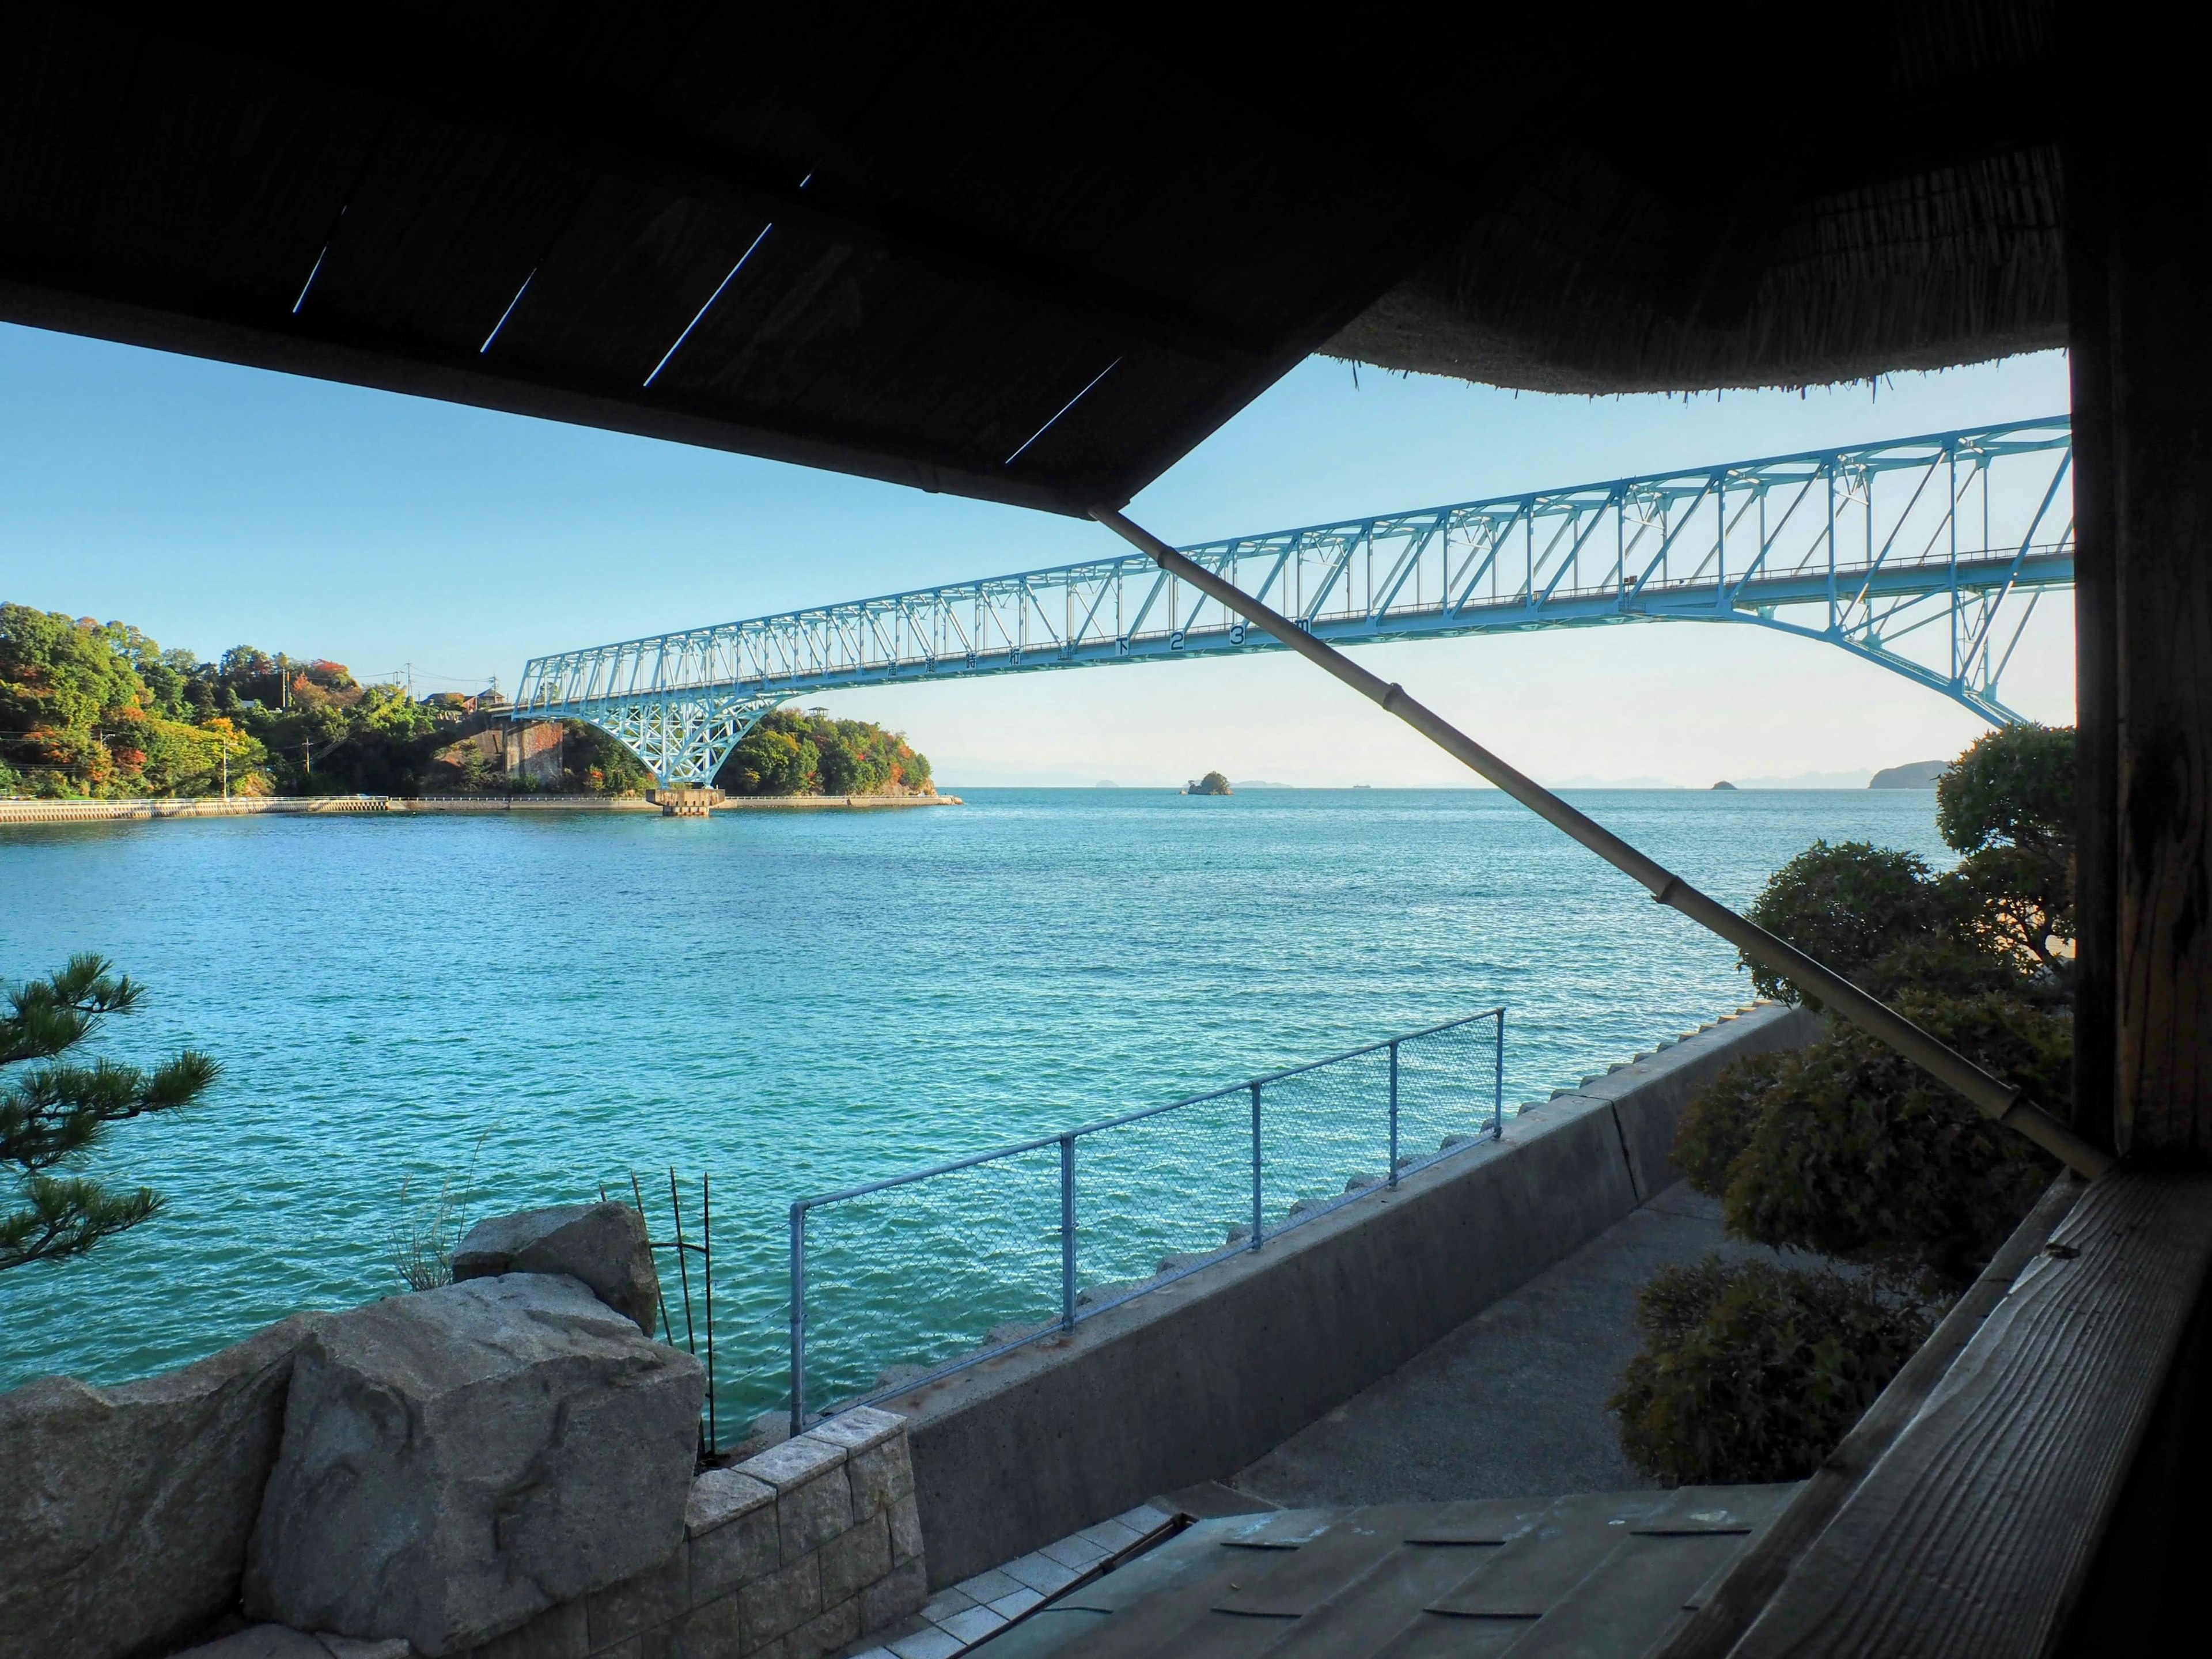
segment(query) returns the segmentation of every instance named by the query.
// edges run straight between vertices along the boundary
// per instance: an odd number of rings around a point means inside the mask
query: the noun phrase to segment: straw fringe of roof
[[[1586,154],[1560,157],[1480,218],[1448,256],[1391,291],[1328,343],[1327,354],[1394,369],[1436,374],[1530,391],[1596,394],[1822,384],[1978,361],[2063,344],[2066,314],[2057,155],[2033,148],[1791,205],[1765,219],[1755,184],[1735,205],[1657,193]]]

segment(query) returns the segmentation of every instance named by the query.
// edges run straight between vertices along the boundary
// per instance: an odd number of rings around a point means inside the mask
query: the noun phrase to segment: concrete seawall
[[[504,795],[165,798],[86,800],[0,798],[0,824],[108,822],[260,816],[474,815],[515,812],[636,812],[659,815],[660,807],[641,797],[570,794]],[[957,796],[810,796],[730,799],[715,804],[714,811],[864,811],[964,805]]]
[[[1677,1178],[1668,1158],[1677,1121],[1694,1092],[1732,1060],[1808,1042],[1820,1029],[1813,1015],[1767,1004],[1732,1018],[1509,1119],[1502,1141],[1482,1145],[1246,1253],[1008,1355],[883,1403],[908,1417],[932,1587],[951,1583],[1165,1492],[1228,1475],[1407,1361],[1489,1305],[1610,1227]]]

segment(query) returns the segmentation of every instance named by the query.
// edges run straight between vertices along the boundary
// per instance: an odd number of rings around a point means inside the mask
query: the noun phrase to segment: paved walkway
[[[1540,1497],[1614,1492],[1650,1486],[1621,1454],[1615,1420],[1604,1405],[1640,1342],[1634,1316],[1636,1293],[1658,1268],[1718,1251],[1729,1258],[1771,1254],[1723,1237],[1718,1204],[1679,1183],[1437,1343],[1407,1364],[1283,1443],[1231,1480],[1237,1491],[1285,1508]]]

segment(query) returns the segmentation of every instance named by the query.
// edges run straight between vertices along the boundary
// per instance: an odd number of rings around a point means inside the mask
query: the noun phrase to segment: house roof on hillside
[[[2058,60],[2049,5],[1938,3],[1855,13],[1847,48],[1802,8],[1711,3],[1672,18],[1666,40],[1596,40],[1568,13],[1443,28],[1369,12],[1349,37],[1194,27],[1185,14],[965,3],[890,13],[830,3],[773,20],[727,8],[625,13],[617,25],[517,27],[512,13],[414,8],[326,41],[240,10],[106,15],[51,4],[14,9],[0,31],[0,317],[246,363],[741,451],[1062,511],[1123,501],[1311,350],[1522,386],[1582,391],[1833,379],[2053,343],[2063,315],[2049,89]]]

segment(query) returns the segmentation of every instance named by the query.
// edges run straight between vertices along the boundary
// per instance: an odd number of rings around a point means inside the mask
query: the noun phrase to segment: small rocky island
[[[1933,789],[1950,766],[1949,761],[1932,760],[1911,763],[1876,771],[1868,787],[1874,789]]]
[[[1711,787],[1713,791],[1719,791],[1735,792],[1738,787],[1725,779],[1714,783]]]
[[[1207,773],[1200,779],[1188,782],[1183,793],[1189,795],[1206,795],[1226,796],[1233,794],[1231,783],[1221,771],[1214,770]]]

